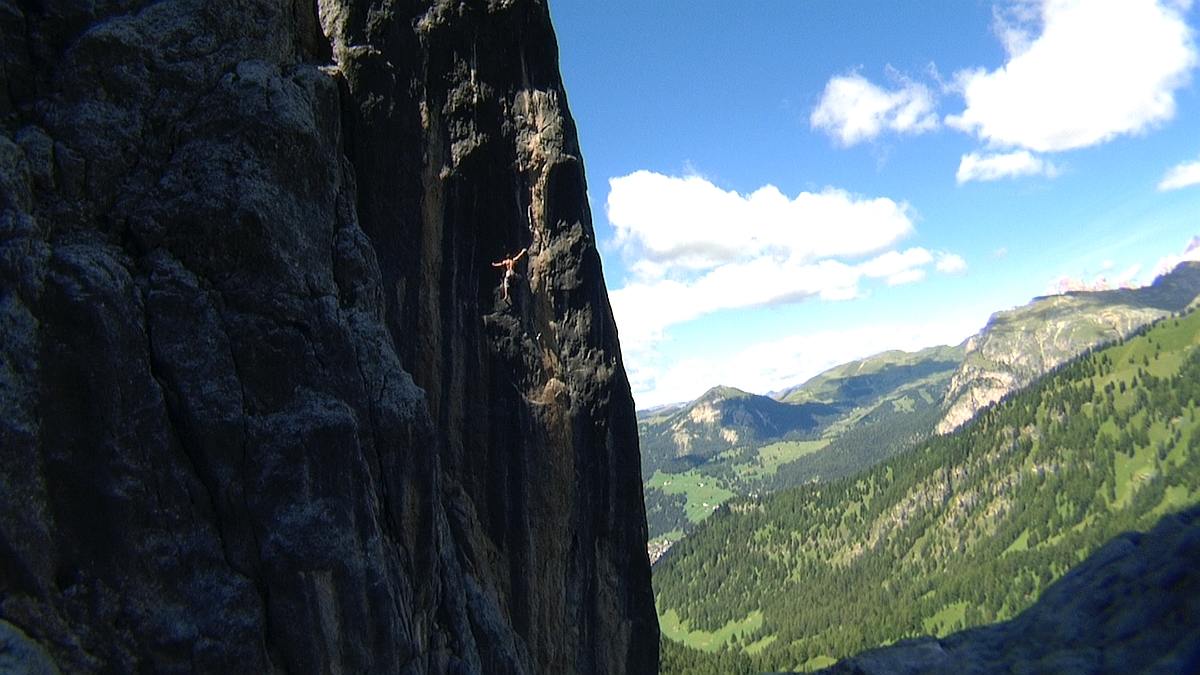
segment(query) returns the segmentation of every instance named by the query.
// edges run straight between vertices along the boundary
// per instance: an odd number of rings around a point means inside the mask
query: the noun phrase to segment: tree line
[[[738,638],[726,650],[754,671],[787,670],[820,655],[842,658],[901,638],[1005,620],[1032,604],[1043,589],[1115,535],[1128,530],[1147,529],[1164,513],[1200,499],[1200,437],[1195,420],[1200,393],[1200,350],[1190,346],[1200,327],[1200,317],[1191,315],[1144,330],[1112,347],[1086,354],[985,411],[955,435],[932,438],[865,471],[829,483],[810,485],[761,498],[733,500],[682,542],[657,566],[654,579],[659,610],[675,609],[692,630],[714,631],[759,609],[764,613],[762,627]],[[695,663],[680,671],[669,665],[708,657],[683,651],[664,659],[663,673],[703,672]],[[772,634],[777,639],[753,656],[741,653],[742,648]]]

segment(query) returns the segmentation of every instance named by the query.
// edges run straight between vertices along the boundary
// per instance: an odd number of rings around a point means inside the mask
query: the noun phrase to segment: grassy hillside
[[[642,450],[643,477],[647,479],[657,471],[679,473],[692,469],[732,450],[765,445],[775,441],[810,438],[822,425],[822,421],[838,414],[840,408],[821,401],[795,405],[785,404],[768,397],[751,394],[731,387],[719,386],[710,390],[694,402],[672,413],[645,418],[639,421],[639,434]]]
[[[707,483],[730,495],[760,495],[813,482],[826,482],[850,475],[909,448],[936,431],[946,434],[974,416],[980,409],[1025,386],[1049,370],[1102,343],[1114,341],[1144,325],[1192,305],[1200,292],[1200,263],[1184,263],[1149,287],[1069,294],[1036,299],[1024,307],[997,313],[983,330],[960,347],[936,347],[915,353],[893,351],[839,366],[775,397],[777,401],[720,386],[693,403],[638,415],[652,550],[656,555],[713,512],[715,504],[706,490],[661,490],[651,478],[661,473],[661,484],[677,475],[689,475],[677,484]]]
[[[780,393],[780,400],[719,386],[690,404],[638,414],[650,535],[656,542],[675,541],[734,494],[751,495],[847,475],[906,448],[931,432],[938,419],[937,406],[961,357],[961,348],[939,347],[917,353],[889,352],[832,369],[796,388]]]
[[[1117,533],[1150,526],[1163,514],[1200,501],[1200,434],[1196,419],[1200,385],[1200,314],[1168,319],[1112,347],[1082,357],[986,411],[956,434],[935,438],[856,475],[825,484],[804,486],[758,499],[733,499],[674,549],[655,569],[655,588],[665,636],[686,645],[738,654],[721,657],[738,668],[769,670],[824,666],[836,659],[909,636],[950,631],[1009,618],[1034,602],[1042,589]],[[695,652],[664,647],[664,674],[668,663],[692,663],[691,672],[702,672]]]
[[[870,358],[844,364],[831,369],[798,386],[779,393],[776,397],[782,402],[796,404],[809,402],[838,403],[849,403],[856,406],[869,406],[899,390],[926,380],[937,381],[948,371],[955,369],[963,358],[963,347],[939,346],[913,353],[895,350],[879,354]]]

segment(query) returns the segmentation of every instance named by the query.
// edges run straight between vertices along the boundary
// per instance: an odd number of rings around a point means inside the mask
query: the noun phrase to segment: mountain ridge
[[[742,494],[769,492],[815,480],[830,480],[850,474],[901,450],[930,433],[946,434],[985,408],[1079,354],[1128,335],[1140,327],[1192,305],[1200,294],[1200,263],[1184,262],[1146,287],[1100,291],[1077,291],[1055,296],[1039,296],[1023,306],[994,313],[982,330],[956,346],[936,346],[913,352],[891,350],[830,368],[798,385],[764,396],[718,385],[691,402],[638,412],[639,434],[643,448],[643,478],[649,491],[658,490],[654,475],[696,471],[722,483],[723,489]],[[651,538],[677,530],[683,508],[651,493],[655,513],[674,513],[674,518],[651,517]],[[767,403],[766,398],[802,408],[793,412]]]
[[[1022,307],[993,314],[983,329],[967,341],[962,366],[954,376],[944,402],[946,411],[936,430],[940,434],[949,433],[987,406],[1090,348],[1122,339],[1141,326],[1190,307],[1200,293],[1200,263],[1184,262],[1146,287],[1097,291],[1075,291],[1055,296],[1041,296]]]
[[[791,489],[755,499],[732,499],[658,563],[654,580],[665,636],[691,644],[742,652],[759,671],[793,667],[818,668],[872,647],[923,634],[946,635],[956,630],[1009,619],[1031,605],[1050,584],[1120,532],[1150,529],[1165,514],[1200,504],[1200,312],[1162,320],[1107,348],[1082,355],[987,410],[954,434],[934,437],[863,472],[833,482]]]

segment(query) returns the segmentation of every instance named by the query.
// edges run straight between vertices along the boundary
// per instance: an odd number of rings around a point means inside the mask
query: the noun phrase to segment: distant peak
[[[717,385],[710,389],[697,400],[706,401],[710,401],[716,399],[741,399],[750,397],[754,394],[732,387],[723,385]]]

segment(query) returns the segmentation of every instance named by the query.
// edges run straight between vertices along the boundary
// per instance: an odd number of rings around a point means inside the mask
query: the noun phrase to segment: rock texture
[[[655,673],[658,633],[650,581],[635,416],[594,242],[582,164],[557,67],[557,48],[545,3],[538,0],[294,0],[0,0],[0,500],[0,649],[50,673]],[[494,262],[527,247],[506,301]]]
[[[1037,378],[1092,348],[1121,339],[1144,325],[1185,309],[1200,296],[1200,263],[1185,262],[1147,287],[1093,292],[1073,292],[1062,295],[1038,298],[1026,306],[993,315],[984,329],[965,343],[966,355],[953,377],[943,403],[945,412],[935,431],[940,434],[950,433],[974,417],[978,411],[1033,382]]]
[[[1048,588],[1036,604],[1009,622],[967,630],[941,639],[921,638],[866,652],[820,672],[829,675],[972,675],[1011,674],[1084,675],[1142,673],[1189,675],[1200,672],[1200,576],[1194,572],[1200,565],[1200,506],[1180,514],[1165,516],[1153,530],[1144,534],[1132,533],[1117,537]]]

